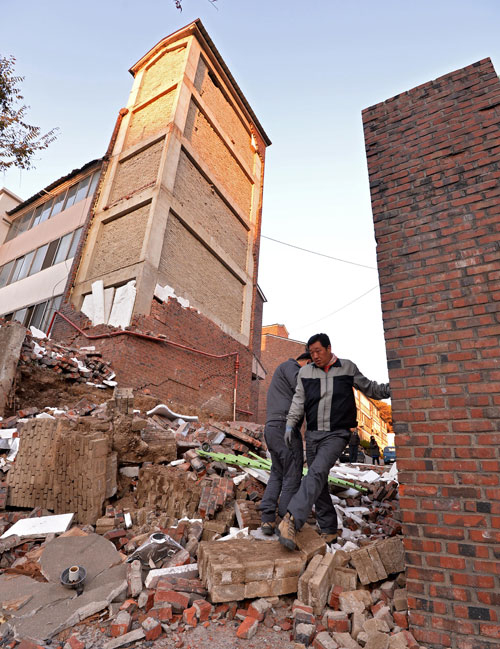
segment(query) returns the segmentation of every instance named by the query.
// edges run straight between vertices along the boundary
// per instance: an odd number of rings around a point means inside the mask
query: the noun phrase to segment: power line
[[[314,321],[301,326],[297,327],[297,329],[302,329],[308,327],[334,315],[335,314],[351,305],[364,297],[374,290],[378,288],[378,284],[364,293],[355,298],[349,302],[340,307],[334,311]]]
[[[338,258],[322,253],[303,248],[298,246],[275,239],[261,234],[261,238],[267,239],[274,242],[293,248],[306,252],[327,258],[337,261],[373,270],[377,270],[377,268],[363,264],[351,261]]]

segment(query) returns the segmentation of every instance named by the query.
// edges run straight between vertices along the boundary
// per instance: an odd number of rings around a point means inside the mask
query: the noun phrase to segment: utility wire
[[[314,321],[301,326],[297,327],[297,329],[303,329],[334,315],[335,314],[351,305],[364,297],[374,290],[378,288],[378,284],[364,293],[355,298],[349,302],[340,307],[334,311]]]
[[[363,264],[351,261],[338,258],[322,253],[303,248],[298,246],[275,239],[261,234],[261,238],[267,239],[274,242],[293,248],[306,252],[327,258],[337,261],[357,266],[374,270],[377,270],[377,268]]]

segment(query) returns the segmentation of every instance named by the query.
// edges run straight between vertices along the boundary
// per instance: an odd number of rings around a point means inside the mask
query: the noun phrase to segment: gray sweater
[[[286,421],[288,413],[296,387],[297,381],[297,376],[300,369],[299,363],[295,359],[291,358],[277,366],[268,389],[267,396],[267,409],[266,422],[277,421]]]

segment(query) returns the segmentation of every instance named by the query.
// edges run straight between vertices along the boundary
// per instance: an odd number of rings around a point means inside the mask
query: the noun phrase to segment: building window
[[[43,302],[25,307],[14,312],[1,317],[7,320],[16,320],[22,324],[27,328],[31,326],[46,332],[55,310],[59,309],[62,299],[62,295],[59,295]]]
[[[30,208],[24,213],[13,221],[7,234],[5,241],[7,242],[26,231],[35,227],[46,220],[93,194],[97,186],[101,170],[97,170],[69,187],[54,197],[49,195],[48,200],[34,208]]]
[[[73,257],[76,251],[83,227],[80,228],[36,249],[17,259],[9,262],[0,268],[0,288],[34,274],[49,267]]]

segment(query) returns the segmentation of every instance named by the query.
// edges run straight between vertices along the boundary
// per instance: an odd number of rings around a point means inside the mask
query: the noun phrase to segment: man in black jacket
[[[297,385],[287,419],[285,434],[285,444],[291,440],[293,428],[305,414],[307,423],[306,438],[306,455],[308,470],[302,481],[299,489],[288,504],[287,513],[279,526],[280,542],[289,549],[296,549],[296,532],[300,530],[306,521],[314,504],[318,526],[322,535],[327,543],[335,542],[337,535],[337,518],[335,509],[332,503],[327,483],[329,472],[348,443],[351,429],[357,427],[357,413],[353,389],[355,387],[367,396],[378,400],[390,397],[389,384],[379,384],[366,378],[351,360],[337,358],[332,352],[329,338],[324,332],[310,337],[308,347],[313,362],[299,371]]]
[[[270,476],[260,506],[262,523],[261,528],[264,534],[272,535],[275,530],[276,508],[280,517],[284,517],[290,500],[299,487],[303,469],[303,446],[300,431],[302,419],[298,420],[290,437],[290,446],[285,445],[284,438],[286,420],[297,382],[297,376],[300,368],[310,362],[311,358],[309,352],[305,352],[296,359],[291,358],[279,365],[274,372],[267,394],[267,407],[265,432],[265,438],[272,461]]]

